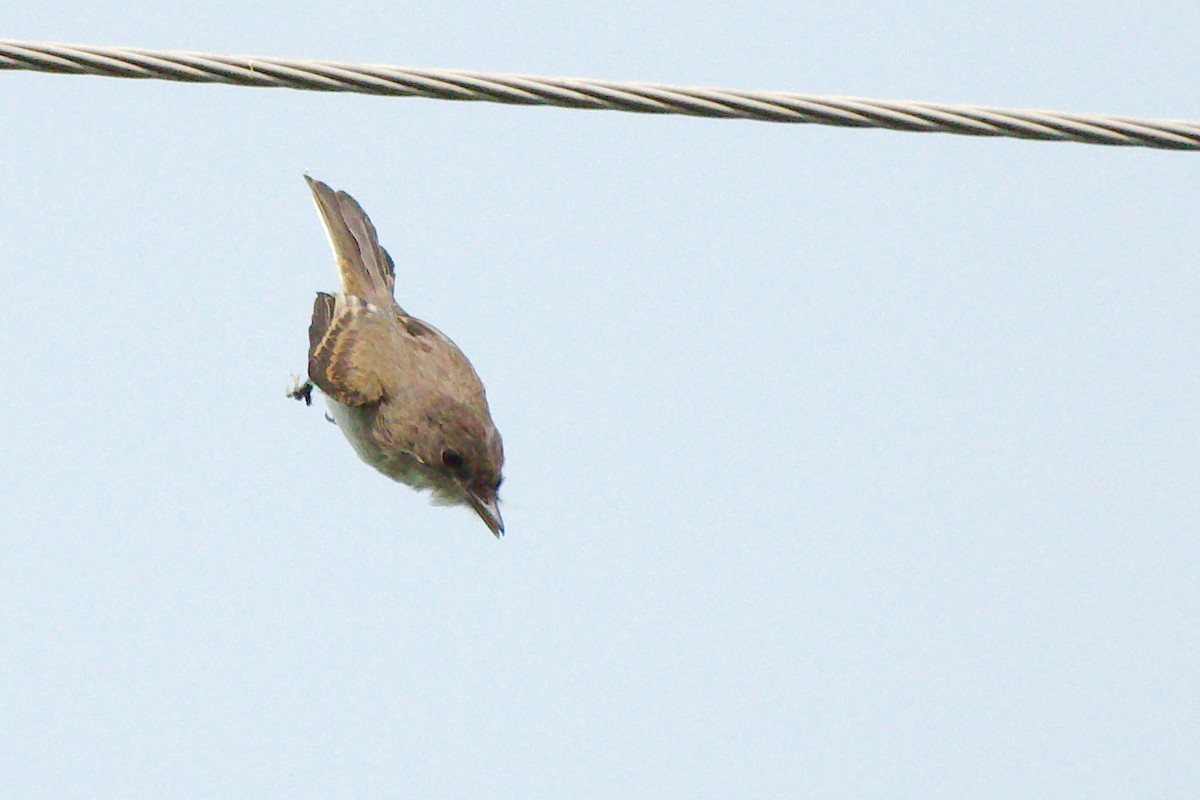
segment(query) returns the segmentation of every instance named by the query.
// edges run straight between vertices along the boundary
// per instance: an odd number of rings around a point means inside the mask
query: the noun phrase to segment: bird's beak
[[[466,494],[470,505],[498,539],[504,535],[504,525],[499,511],[497,499],[486,501],[468,490]]]

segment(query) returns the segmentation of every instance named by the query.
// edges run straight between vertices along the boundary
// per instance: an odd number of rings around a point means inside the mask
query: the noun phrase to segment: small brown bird
[[[333,295],[318,291],[309,328],[308,379],[289,395],[310,404],[314,384],[326,397],[332,417],[362,460],[389,477],[417,489],[431,489],[434,503],[467,505],[475,511],[498,538],[505,532],[497,502],[503,461],[502,439],[490,416],[483,385],[467,358],[450,339],[432,326],[406,313],[394,299],[394,261],[378,242],[374,226],[355,199],[305,175],[337,260],[342,292]]]

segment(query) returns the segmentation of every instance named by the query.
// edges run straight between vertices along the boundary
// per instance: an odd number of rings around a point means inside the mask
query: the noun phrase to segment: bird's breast
[[[376,407],[363,408],[343,405],[330,397],[326,397],[331,416],[357,454],[363,461],[390,478],[417,489],[430,488],[437,484],[436,477],[430,473],[429,469],[409,453],[386,448],[377,435],[375,424]]]

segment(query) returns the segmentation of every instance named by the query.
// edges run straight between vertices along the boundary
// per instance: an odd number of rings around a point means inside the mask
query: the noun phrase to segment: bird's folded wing
[[[385,314],[357,297],[343,295],[340,300],[326,293],[318,293],[314,306],[309,332],[310,344],[308,366],[309,378],[320,390],[343,405],[352,406],[368,405],[384,398],[385,390],[382,375],[394,343],[394,327]]]

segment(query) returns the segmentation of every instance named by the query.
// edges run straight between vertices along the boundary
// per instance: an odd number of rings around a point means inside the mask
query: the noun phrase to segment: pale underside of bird
[[[362,460],[387,476],[417,489],[430,489],[435,503],[465,505],[473,509],[498,538],[504,531],[497,500],[503,462],[502,440],[490,416],[484,388],[472,365],[458,347],[436,328],[408,314],[396,303],[394,261],[379,244],[374,226],[354,198],[305,175],[334,253],[342,286],[340,293],[317,293],[309,329],[308,379],[289,394],[310,404],[314,385],[326,397],[332,418]]]

